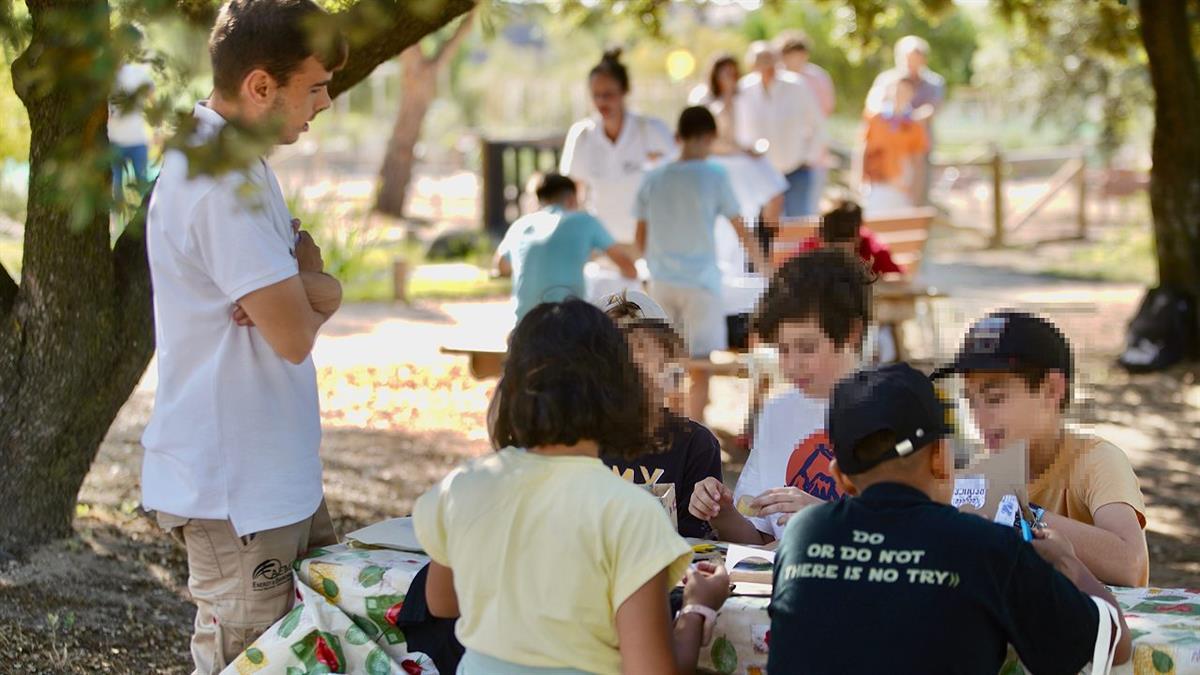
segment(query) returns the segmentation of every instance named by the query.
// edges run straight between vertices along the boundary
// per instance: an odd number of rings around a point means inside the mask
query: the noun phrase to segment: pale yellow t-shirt
[[[461,466],[419,498],[414,506],[413,519],[416,536],[433,561],[452,569],[461,614],[455,634],[467,648],[498,659],[526,666],[571,668],[598,673],[621,672],[614,613],[631,594],[665,568],[671,583],[682,578],[692,558],[692,548],[675,532],[663,507],[649,492],[614,475],[599,459],[575,456],[549,457],[511,447]]]
[[[1028,495],[1030,501],[1052,512],[1089,525],[1094,525],[1093,516],[1100,507],[1113,503],[1126,503],[1136,511],[1141,527],[1145,527],[1145,504],[1137,478],[1127,457],[1121,449],[1104,439],[1068,430],[1053,463],[1040,477],[1035,477],[1029,486]]]

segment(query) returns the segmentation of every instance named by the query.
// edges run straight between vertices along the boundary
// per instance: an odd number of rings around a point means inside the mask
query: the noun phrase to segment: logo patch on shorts
[[[252,574],[252,590],[257,591],[271,590],[291,580],[291,570],[289,566],[284,564],[279,559],[268,559],[257,565]]]

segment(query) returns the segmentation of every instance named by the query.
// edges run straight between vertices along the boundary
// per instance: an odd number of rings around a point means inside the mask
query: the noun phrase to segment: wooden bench
[[[440,347],[441,353],[468,357],[470,373],[475,379],[483,379],[500,376],[507,356],[506,345],[461,345],[447,345]],[[687,359],[682,364],[687,370],[703,371],[715,376],[747,377],[747,368],[744,362],[731,353],[717,352],[712,360],[704,359]]]
[[[864,219],[863,225],[872,231],[879,240],[888,246],[894,261],[904,269],[903,275],[889,275],[879,280],[873,287],[874,318],[877,325],[890,327],[895,337],[897,358],[901,360],[910,357],[905,348],[901,326],[904,322],[918,317],[917,303],[944,296],[935,288],[919,285],[914,282],[919,272],[931,225],[938,212],[932,206],[889,212]],[[772,245],[772,264],[777,268],[799,252],[803,242],[819,235],[819,217],[783,219]],[[936,326],[930,321],[931,338],[936,340]]]

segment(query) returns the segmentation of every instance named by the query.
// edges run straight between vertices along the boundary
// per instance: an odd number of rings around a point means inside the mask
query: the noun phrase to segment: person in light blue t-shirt
[[[637,278],[634,262],[623,252],[599,220],[587,212],[578,210],[577,186],[571,178],[551,172],[541,178],[535,191],[542,209],[519,219],[511,225],[497,250],[495,264],[500,276],[513,276],[513,295],[516,300],[516,314],[518,321],[536,305],[545,302],[558,302],[570,297],[584,298],[585,286],[583,268],[595,251],[605,252],[626,278]]]
[[[717,261],[715,229],[719,215],[728,219],[757,270],[767,269],[759,249],[746,230],[729,176],[722,166],[707,160],[717,133],[716,120],[707,108],[695,106],[684,110],[680,116],[676,136],[681,151],[679,159],[648,173],[642,181],[635,204],[637,224],[636,241],[644,254],[650,273],[649,294],[664,308],[678,332],[683,334],[692,358],[707,358],[710,352],[726,348],[726,323],[721,301],[721,274]],[[688,412],[690,418],[703,422],[708,399],[708,373],[695,368],[691,373]]]

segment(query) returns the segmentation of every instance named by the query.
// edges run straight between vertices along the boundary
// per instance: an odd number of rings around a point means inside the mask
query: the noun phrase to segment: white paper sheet
[[[365,545],[409,552],[424,553],[415,535],[411,517],[400,517],[373,524],[358,530],[347,535],[347,539]]]
[[[740,561],[751,559],[761,559],[773,565],[775,560],[775,551],[759,549],[735,544],[730,544],[726,553],[726,569],[732,571]]]

